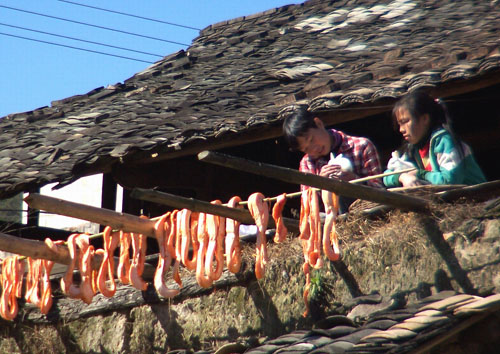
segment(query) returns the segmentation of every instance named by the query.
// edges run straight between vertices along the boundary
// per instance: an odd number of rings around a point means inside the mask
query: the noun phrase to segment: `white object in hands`
[[[340,154],[335,157],[334,157],[333,153],[330,153],[330,161],[329,159],[328,165],[340,165],[342,171],[346,171],[353,172],[353,167],[351,161],[347,158]]]
[[[394,171],[398,171],[416,167],[414,164],[401,158],[401,157],[398,151],[394,151],[391,158],[388,162],[387,167],[390,170]]]

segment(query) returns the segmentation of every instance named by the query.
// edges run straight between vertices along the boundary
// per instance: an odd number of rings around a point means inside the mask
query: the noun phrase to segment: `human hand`
[[[399,178],[399,182],[404,186],[402,187],[410,187],[422,185],[424,184],[422,180],[418,179],[417,174],[417,170],[413,170],[415,171],[412,171],[400,174]]]
[[[324,165],[320,171],[320,176],[330,178],[336,178],[345,181],[349,181],[358,177],[351,171],[342,170],[341,166],[339,165],[334,164],[332,165]]]

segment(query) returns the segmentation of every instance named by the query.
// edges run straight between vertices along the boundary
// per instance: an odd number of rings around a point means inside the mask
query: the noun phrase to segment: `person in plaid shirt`
[[[378,174],[382,172],[378,153],[373,143],[368,138],[351,136],[334,129],[326,129],[323,122],[304,107],[299,107],[286,117],[283,126],[284,137],[291,149],[300,151],[305,154],[300,162],[299,171],[311,173],[330,178],[336,178],[346,181]],[[369,187],[384,188],[382,181],[379,177],[365,182]],[[341,212],[345,212],[352,201],[341,197]],[[302,185],[302,190],[310,187]]]

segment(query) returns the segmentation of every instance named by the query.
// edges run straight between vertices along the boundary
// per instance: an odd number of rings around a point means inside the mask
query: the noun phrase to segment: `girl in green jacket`
[[[387,172],[402,170],[411,167],[417,167],[414,171],[386,176],[383,180],[386,187],[413,186],[428,184],[463,184],[470,185],[485,182],[486,178],[475,160],[469,147],[457,138],[449,127],[446,111],[443,103],[434,99],[424,92],[417,90],[405,96],[395,104],[392,112],[394,120],[407,143],[403,148],[392,153],[392,157],[389,161]]]

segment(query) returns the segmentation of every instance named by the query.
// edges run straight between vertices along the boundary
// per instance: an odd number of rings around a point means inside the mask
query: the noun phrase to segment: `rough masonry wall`
[[[143,294],[143,305],[127,307],[73,320],[55,319],[51,324],[42,317],[37,320],[28,320],[30,312],[20,313],[14,322],[0,321],[0,353],[161,353],[183,349],[194,352],[204,350],[212,352],[226,343],[238,342],[251,346],[297,329],[307,329],[326,315],[339,314],[347,315],[356,303],[341,277],[326,263],[323,268],[312,272],[313,285],[310,316],[304,318],[303,288],[305,280],[302,271],[302,246],[296,236],[281,245],[269,244],[270,260],[264,280],[258,281],[251,277],[237,285],[226,285],[189,298],[170,301],[151,301]],[[450,277],[450,271],[440,255],[425,236],[419,215],[395,211],[382,220],[371,221],[353,216],[337,226],[342,242],[343,260],[357,281],[362,293],[381,294],[381,306],[390,306],[396,301],[411,301],[451,287],[461,293],[460,285]],[[500,292],[500,223],[498,201],[481,204],[458,204],[445,207],[435,213],[434,217],[467,276],[479,293]],[[244,247],[244,258],[248,260],[253,256],[253,245],[249,244]],[[355,321],[361,322],[366,314],[358,311],[348,315]],[[103,301],[98,294],[93,302]],[[252,269],[249,262],[246,271]],[[56,305],[51,312],[59,310]]]

